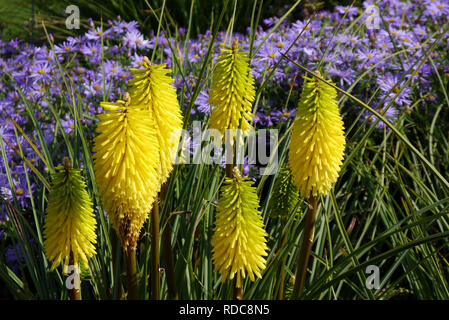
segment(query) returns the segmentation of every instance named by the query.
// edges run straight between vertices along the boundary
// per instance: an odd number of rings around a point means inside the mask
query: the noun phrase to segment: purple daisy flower
[[[37,82],[41,82],[45,84],[49,84],[51,82],[52,76],[52,66],[50,65],[46,62],[42,63],[38,63],[33,65],[31,70],[32,70],[30,77],[32,77],[33,78],[35,83]]]
[[[380,86],[380,90],[384,93],[381,95],[381,99],[385,98],[385,105],[389,104],[392,99],[396,99],[394,101],[397,105],[402,106],[407,106],[411,104],[410,95],[412,90],[408,87],[409,86],[405,87],[405,81],[399,82],[399,77],[390,73],[378,78],[378,82]],[[399,94],[396,98],[395,96],[399,93]]]
[[[395,122],[399,113],[397,109],[391,106],[386,111],[384,114],[384,110],[381,108],[377,110],[382,116],[383,112],[383,116],[388,122],[393,123]],[[378,118],[376,115],[370,113],[366,113],[365,117],[368,121],[369,125],[375,122]],[[385,124],[381,119],[377,124],[376,127],[378,129],[382,129],[387,126]]]
[[[123,43],[129,48],[136,49],[140,49],[151,48],[150,43],[150,41],[144,39],[143,35],[137,30],[132,30],[134,31],[128,31],[123,38]]]
[[[89,40],[101,40],[102,36],[104,38],[111,33],[112,29],[102,30],[101,27],[97,27],[97,28],[89,30],[85,35],[85,37]]]

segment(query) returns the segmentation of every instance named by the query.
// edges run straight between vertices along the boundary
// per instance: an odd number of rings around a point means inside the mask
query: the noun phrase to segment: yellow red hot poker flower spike
[[[44,234],[44,247],[47,259],[53,262],[51,268],[52,271],[63,262],[64,270],[71,262],[79,269],[79,263],[81,262],[86,266],[89,264],[87,258],[92,257],[96,252],[94,244],[96,243],[96,221],[92,207],[92,202],[86,190],[86,185],[80,169],[72,169],[70,159],[64,158],[64,166],[58,166],[52,178],[53,184],[49,196],[45,219]]]
[[[157,150],[153,157],[158,164],[159,179],[161,185],[166,181],[172,169],[176,151],[180,139],[183,122],[180,108],[176,93],[176,89],[172,84],[175,80],[166,74],[172,70],[165,68],[166,64],[152,64],[147,57],[144,57],[142,62],[144,69],[130,68],[131,72],[134,78],[129,80],[128,84],[130,85],[129,93],[132,98],[132,106],[144,109],[148,112],[150,121],[154,131]]]
[[[344,155],[345,141],[343,122],[335,99],[337,94],[334,88],[317,78],[312,79],[305,77],[306,81],[303,85],[303,89],[297,110],[297,115],[292,128],[289,156],[289,163],[294,176],[294,180],[304,198],[326,194],[337,180]]]
[[[209,122],[209,127],[219,130],[223,136],[226,129],[242,129],[244,132],[252,127],[249,122],[252,120],[252,104],[255,98],[254,80],[250,70],[247,53],[240,51],[241,47],[237,47],[237,42],[234,42],[232,48],[221,43],[221,54],[218,56],[215,70],[212,77],[212,83],[209,101],[214,106]]]
[[[281,169],[274,183],[273,189],[269,205],[270,211],[270,216],[274,218],[287,217],[293,212],[298,202],[299,198],[299,193],[297,188],[293,180],[293,176],[290,168],[287,166]]]
[[[158,145],[154,138],[155,134],[150,115],[145,109],[130,106],[130,96],[125,94],[125,100],[120,100],[116,103],[106,102],[100,103],[106,112],[98,116],[100,120],[97,129],[98,135],[94,140],[94,168],[105,210],[109,217],[113,226],[122,237],[122,245],[125,250],[136,248],[138,238],[142,227],[147,218],[155,197],[160,187],[157,161]]]
[[[319,79],[320,73],[316,72],[314,79],[305,77],[305,81],[297,110],[297,116],[293,125],[289,151],[289,163],[294,175],[294,181],[303,197],[308,198],[309,208],[305,217],[301,246],[298,254],[296,276],[292,297],[296,298],[300,297],[304,289],[307,266],[313,243],[315,221],[318,205],[318,195],[327,194],[338,177],[344,155],[345,141],[343,122],[336,101],[337,92],[333,87]]]
[[[258,199],[255,188],[252,186],[253,182],[246,177],[242,178],[238,170],[234,169],[234,178],[225,178],[224,184],[221,188],[221,196],[218,202],[214,233],[212,240],[213,252],[213,261],[215,265],[215,271],[219,272],[223,277],[223,282],[228,278],[231,280],[236,277],[236,288],[242,288],[244,279],[247,273],[253,282],[256,276],[261,278],[261,272],[265,267],[265,257],[267,254],[266,236],[260,211],[257,210],[258,206]]]

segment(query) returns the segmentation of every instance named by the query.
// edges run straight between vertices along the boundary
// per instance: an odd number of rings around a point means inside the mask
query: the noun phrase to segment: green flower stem
[[[151,285],[151,293],[150,298],[153,300],[159,300],[160,292],[160,275],[159,271],[160,267],[160,249],[159,242],[160,238],[159,227],[159,200],[157,196],[154,201],[153,208],[151,214],[151,279],[150,277]]]
[[[112,256],[112,262],[114,277],[114,285],[117,289],[116,294],[112,293],[113,295],[113,300],[117,297],[120,299],[122,295],[122,285],[121,283],[119,273],[120,275],[120,262],[117,257],[119,254],[120,247],[119,242],[119,238],[115,230],[111,228],[111,234]]]
[[[137,300],[138,298],[138,293],[136,263],[136,250],[130,247],[129,246],[125,252],[127,272],[126,273],[127,277],[128,291],[128,300]]]
[[[283,266],[284,266],[286,262],[286,258],[284,258],[282,262],[281,266],[278,271],[279,279],[279,288],[276,300],[283,300],[284,285],[285,277],[285,271]]]
[[[165,265],[167,278],[168,298],[171,300],[178,300],[178,296],[175,278],[174,266],[173,259],[171,243],[171,235],[172,231],[170,221],[167,221],[164,229],[162,235],[163,246],[164,256]]]
[[[80,271],[79,266],[75,266],[79,269],[77,270],[78,274],[77,276],[79,279],[79,288],[77,289],[76,290],[75,286],[71,289],[70,290],[70,299],[73,300],[81,300],[81,286]],[[73,257],[73,254],[70,255],[69,265],[75,265]]]
[[[283,300],[284,296],[283,297],[284,293],[285,271],[285,267],[287,258],[287,256],[285,256],[282,261],[282,262],[279,266],[278,272],[279,284],[279,288],[277,296],[277,300]],[[285,245],[287,245],[288,239],[289,227],[288,227],[283,237],[282,243],[279,249],[279,253]],[[287,224],[287,219],[285,219],[284,223]]]
[[[301,295],[303,293],[307,267],[313,243],[315,221],[317,209],[317,197],[309,197],[309,207],[305,217],[305,224],[302,238],[300,252],[299,250],[297,261],[297,268],[294,287],[293,292],[292,299],[298,299]]]
[[[170,220],[171,215],[169,213],[166,218],[162,234],[162,241],[164,256],[165,267],[167,280],[168,298],[171,300],[178,300],[178,294],[176,285],[174,264],[173,259],[173,250],[171,244],[171,238],[172,230]],[[168,207],[168,202],[166,205],[166,199],[168,191],[168,184],[164,183],[161,188],[161,202]]]

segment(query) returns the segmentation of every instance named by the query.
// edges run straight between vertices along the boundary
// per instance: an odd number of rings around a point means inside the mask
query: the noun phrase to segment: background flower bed
[[[210,113],[208,97],[213,59],[207,60],[212,31],[190,38],[190,30],[166,28],[143,35],[137,22],[117,19],[101,26],[91,21],[89,31],[82,35],[55,42],[50,33],[50,44],[38,46],[16,39],[0,42],[0,129],[3,145],[0,165],[2,254],[7,265],[22,279],[34,282],[42,276],[50,282],[57,283],[56,276],[46,273],[45,260],[40,254],[33,258],[31,252],[38,251],[48,182],[48,166],[57,165],[67,154],[90,178],[90,193],[96,195],[95,182],[90,170],[90,146],[101,101],[116,101],[126,90],[126,81],[130,78],[129,67],[137,67],[145,54],[172,67],[183,115],[192,107],[189,121],[200,120],[205,124]],[[447,34],[449,5],[441,1],[389,1],[378,2],[381,13],[380,29],[367,30],[363,22],[363,10],[373,1],[365,1],[360,8],[336,7],[334,11],[319,11],[306,28],[307,21],[294,19],[294,14],[262,20],[259,27],[232,34],[250,53],[258,94],[254,108],[256,128],[277,128],[286,139],[280,147],[281,164],[285,162],[287,133],[293,119],[304,72],[281,55],[290,47],[288,57],[310,70],[320,69],[340,87],[381,112],[392,125],[407,137],[444,177],[448,176],[448,100],[447,93],[449,40]],[[345,123],[348,145],[343,173],[333,195],[323,199],[314,266],[309,294],[313,297],[342,298],[362,298],[366,293],[350,285],[358,280],[357,267],[389,250],[402,249],[380,261],[390,272],[385,281],[386,290],[379,293],[381,297],[407,292],[421,298],[427,296],[439,298],[448,296],[444,255],[448,252],[443,236],[448,230],[446,218],[448,190],[443,181],[378,119],[342,94],[339,103]],[[172,210],[184,210],[191,213],[176,217],[172,239],[178,255],[189,254],[191,259],[175,265],[180,279],[188,276],[180,272],[186,268],[198,277],[180,291],[185,298],[227,297],[227,286],[218,287],[211,271],[209,244],[214,209],[213,204],[219,185],[219,168],[185,166],[181,167],[179,176],[175,177],[177,188],[170,200]],[[281,259],[275,253],[281,249],[289,267],[294,264],[295,243],[301,232],[301,220],[292,216],[281,219],[270,218],[270,192],[274,177],[258,177],[253,169],[246,163],[243,171],[257,181],[262,210],[271,238],[270,266],[264,278],[249,291],[249,297],[274,298],[276,289],[275,274]],[[332,268],[341,276],[353,265],[345,280],[351,284],[335,284],[327,291],[317,289],[318,283],[327,281],[326,271]],[[94,284],[110,258],[109,246],[102,242],[99,257],[92,275]],[[26,231],[29,247],[20,243],[23,239],[12,216],[23,217],[31,227]],[[225,31],[219,32],[212,46],[211,56],[217,56]],[[200,230],[188,244],[183,243],[195,230],[188,222],[198,218]],[[105,297],[109,294],[95,283],[91,293],[93,297]],[[398,225],[407,229],[384,238],[383,234]],[[143,236],[141,262],[145,266],[145,250],[149,240]],[[443,280],[435,292],[431,291],[433,277]],[[355,260],[346,253],[359,249],[364,253]],[[280,240],[283,234],[291,238],[286,249]],[[360,248],[371,241],[374,249],[364,252]],[[42,271],[45,275],[30,276],[31,268]],[[41,288],[36,295],[54,297],[54,292],[43,293]],[[423,239],[424,243],[408,248],[409,244]],[[425,217],[427,222],[419,225],[417,217]],[[436,243],[429,243],[437,235],[441,236]],[[287,221],[295,227],[284,229]],[[197,191],[190,195],[185,194],[188,189]],[[209,290],[201,292],[207,281]],[[12,276],[5,268],[1,274]],[[338,211],[345,216],[339,222]],[[199,77],[204,63],[205,73]],[[107,229],[107,219],[102,226]]]

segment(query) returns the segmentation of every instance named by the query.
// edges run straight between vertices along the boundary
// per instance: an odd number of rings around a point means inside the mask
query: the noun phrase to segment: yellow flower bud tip
[[[56,167],[56,173],[52,176],[53,184],[49,196],[46,212],[44,230],[44,247],[47,259],[53,262],[51,268],[52,270],[63,263],[65,269],[68,266],[72,256],[74,266],[78,266],[80,262],[87,266],[89,261],[86,259],[91,257],[95,254],[96,232],[95,234],[96,222],[92,207],[92,202],[86,190],[86,185],[80,169],[71,169],[71,161],[69,158],[65,158],[62,166]]]
[[[247,52],[241,52],[239,47],[231,47],[221,44],[221,54],[218,56],[215,70],[212,77],[212,83],[209,101],[214,106],[209,121],[209,126],[220,131],[223,136],[226,129],[236,129],[240,128],[245,131],[251,128],[250,122],[254,116],[251,112],[253,103],[255,98],[254,79],[250,69]]]
[[[165,182],[173,168],[173,155],[176,151],[180,140],[182,125],[183,125],[182,116],[176,92],[176,88],[172,85],[174,79],[166,74],[172,70],[165,68],[166,64],[152,65],[148,58],[144,57],[143,61],[144,69],[131,69],[131,73],[135,77],[129,81],[130,88],[129,93],[132,98],[131,106],[145,109],[148,113],[155,135],[153,138],[157,146],[157,150],[154,155],[158,164],[158,170],[160,178],[160,186]]]
[[[70,158],[66,157],[64,157],[63,160],[63,165],[64,169],[68,171],[72,166],[72,160]]]
[[[297,115],[293,125],[289,150],[289,163],[294,176],[294,180],[302,195],[306,198],[314,196],[327,194],[338,178],[344,155],[345,143],[344,127],[336,101],[337,94],[334,88],[317,78],[312,79],[305,77],[305,81],[297,110]]]
[[[160,187],[159,180],[157,157],[158,147],[152,120],[149,113],[144,107],[127,105],[124,100],[116,103],[102,102],[101,105],[107,112],[100,114],[97,130],[99,134],[94,140],[94,168],[105,210],[110,218],[112,225],[118,232],[122,239],[122,247],[127,248],[136,248],[141,228],[148,216],[148,212],[151,210],[153,201]]]
[[[261,272],[265,267],[267,252],[266,238],[267,234],[264,229],[261,213],[257,210],[258,206],[258,199],[255,188],[252,186],[253,182],[246,177],[242,178],[234,171],[234,178],[225,178],[224,184],[221,188],[221,196],[217,205],[217,212],[213,237],[212,236],[213,256],[212,258],[215,265],[215,271],[219,273],[223,276],[223,280],[237,278],[236,287],[243,287],[243,280],[247,273],[253,282],[256,276],[261,278]]]
[[[237,179],[241,178],[242,176],[240,171],[236,165],[233,169],[233,176]]]

